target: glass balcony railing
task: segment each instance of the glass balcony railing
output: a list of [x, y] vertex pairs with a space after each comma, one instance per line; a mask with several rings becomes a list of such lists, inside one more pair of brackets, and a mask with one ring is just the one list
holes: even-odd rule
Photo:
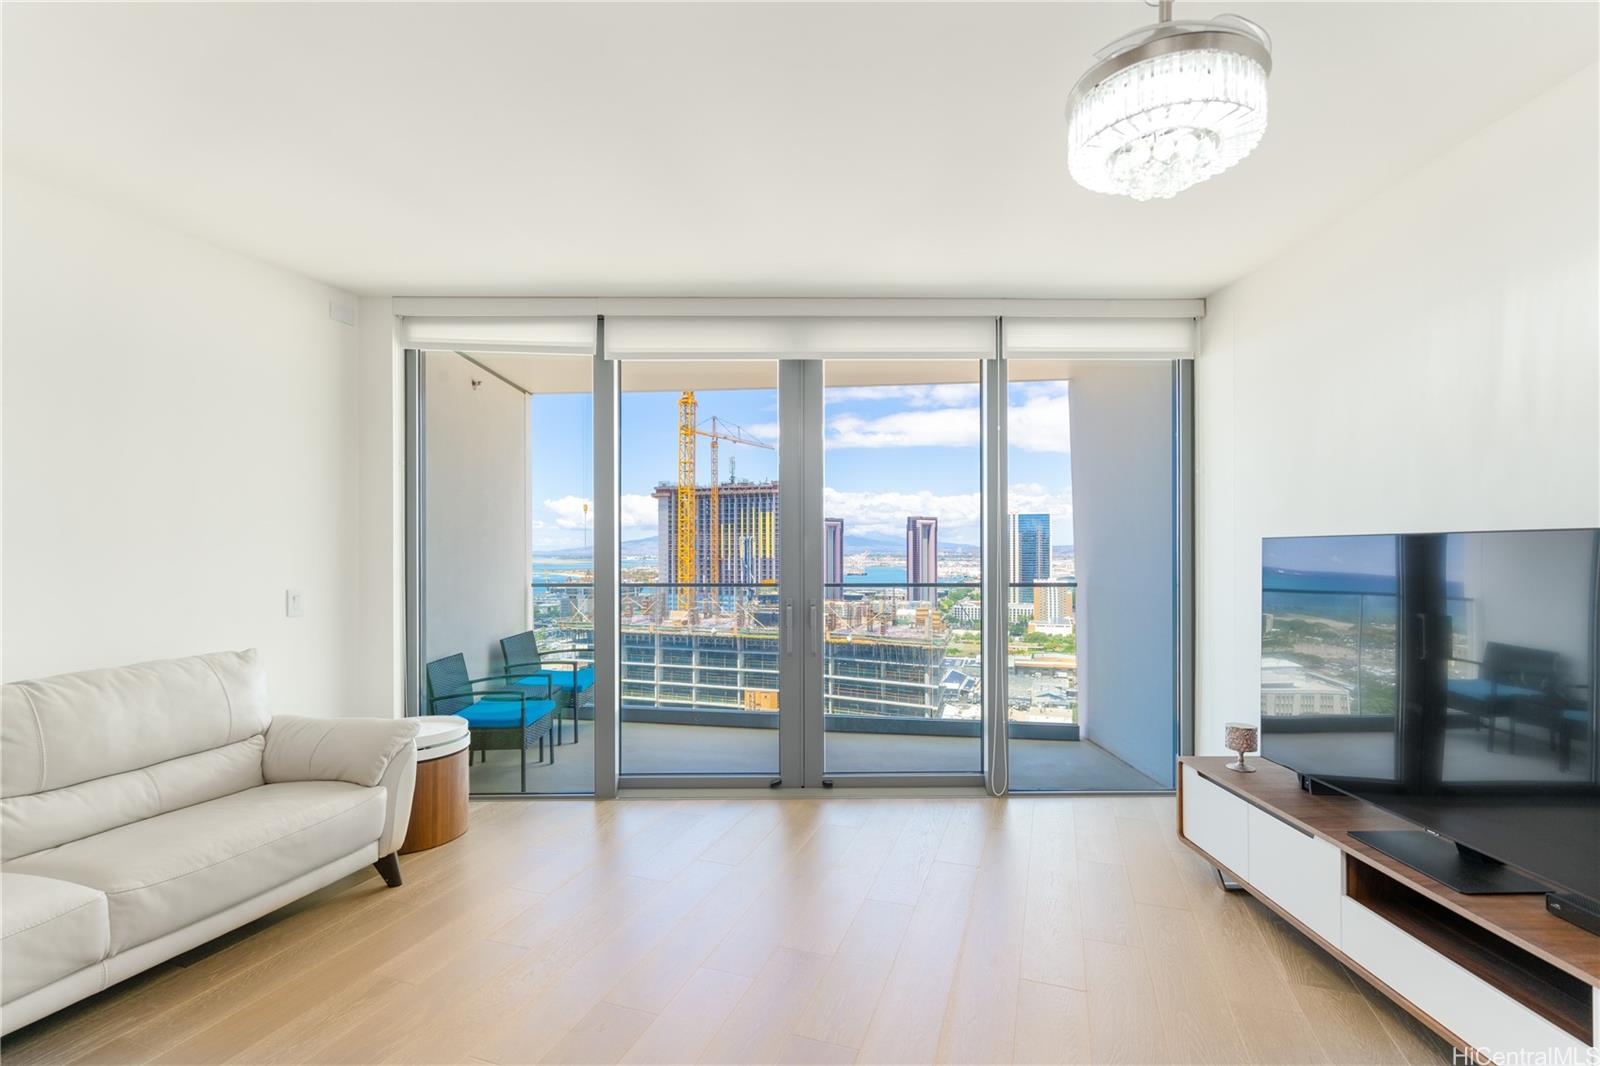
[[[825, 588], [824, 716], [827, 730], [973, 736], [980, 730], [983, 686], [982, 597], [976, 582], [945, 582], [914, 592], [903, 583], [855, 582]], [[620, 699], [625, 720], [775, 729], [783, 612], [778, 586], [761, 584], [686, 585], [626, 581], [620, 585]], [[1008, 607], [1008, 713], [1014, 735], [1040, 739], [1076, 740], [1078, 720], [1076, 638], [1072, 609], [1076, 580], [1011, 586]], [[533, 616], [541, 647], [553, 652], [592, 645], [594, 589], [589, 581], [534, 581]], [[796, 617], [793, 640], [804, 639], [805, 619]]]
[[1077, 579], [1069, 578], [1060, 581], [1014, 582], [1007, 587], [1007, 709], [1008, 729], [1012, 738], [1074, 740], [1079, 736], [1080, 710], [1079, 706], [1076, 607]]
[[753, 584], [685, 585], [665, 583], [624, 583], [620, 586], [621, 702], [624, 721], [649, 721], [775, 728], [778, 704], [781, 606], [776, 586]]
[[975, 736], [980, 729], [982, 680], [981, 601], [976, 582], [944, 582], [914, 586], [901, 583], [855, 581], [825, 588], [823, 707], [825, 730]]

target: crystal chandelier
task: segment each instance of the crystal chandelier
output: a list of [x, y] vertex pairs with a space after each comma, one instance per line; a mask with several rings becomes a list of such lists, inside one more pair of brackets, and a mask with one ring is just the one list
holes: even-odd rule
[[1069, 169], [1074, 179], [1088, 190], [1145, 200], [1170, 197], [1233, 166], [1255, 149], [1267, 126], [1267, 77], [1271, 68], [1270, 39], [1258, 25], [1239, 16], [1223, 15], [1208, 21], [1172, 22], [1170, 0], [1161, 0], [1159, 22], [1122, 37], [1095, 54], [1098, 61], [1075, 85], [1068, 103]]

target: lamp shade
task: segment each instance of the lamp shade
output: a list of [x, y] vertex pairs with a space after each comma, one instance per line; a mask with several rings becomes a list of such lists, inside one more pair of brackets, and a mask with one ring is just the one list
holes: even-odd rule
[[1259, 731], [1257, 726], [1251, 724], [1237, 723], [1227, 723], [1226, 728], [1225, 747], [1231, 751], [1242, 754], [1257, 751]]
[[1073, 180], [1093, 191], [1144, 200], [1168, 198], [1231, 167], [1254, 151], [1267, 127], [1267, 79], [1271, 68], [1270, 43], [1264, 31], [1247, 19], [1225, 15], [1207, 22], [1162, 22], [1112, 43], [1074, 88], [1068, 107], [1068, 161]]

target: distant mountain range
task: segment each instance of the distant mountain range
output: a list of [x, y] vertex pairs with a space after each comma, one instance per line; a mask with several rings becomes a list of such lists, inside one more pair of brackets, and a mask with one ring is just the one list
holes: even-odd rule
[[[621, 554], [625, 557], [655, 557], [657, 553], [657, 537], [650, 536], [625, 540], [620, 542]], [[593, 556], [593, 548], [585, 546], [546, 550], [536, 550], [535, 555], [542, 559], [587, 559]]]
[[[854, 532], [849, 529], [847, 524], [845, 535], [845, 549], [847, 553], [864, 550], [877, 552], [884, 551], [904, 553], [906, 543], [904, 534], [897, 535]], [[979, 551], [979, 546], [945, 540], [941, 536], [940, 543], [941, 550], [967, 551], [975, 553]]]
[[620, 552], [623, 557], [641, 557], [656, 558], [658, 554], [659, 540], [657, 536], [649, 536], [620, 541]]

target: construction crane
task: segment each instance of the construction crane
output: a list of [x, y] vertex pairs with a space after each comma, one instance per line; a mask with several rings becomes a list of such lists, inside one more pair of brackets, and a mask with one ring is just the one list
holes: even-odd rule
[[680, 584], [677, 601], [680, 610], [692, 610], [693, 590], [682, 583], [695, 581], [697, 574], [696, 518], [697, 512], [696, 457], [698, 436], [709, 438], [711, 469], [709, 504], [710, 577], [713, 584], [721, 582], [721, 548], [719, 446], [721, 441], [775, 451], [774, 446], [753, 437], [740, 427], [711, 416], [709, 430], [699, 427], [697, 419], [697, 401], [693, 390], [684, 390], [679, 399], [679, 459], [678, 466], [676, 570]]

